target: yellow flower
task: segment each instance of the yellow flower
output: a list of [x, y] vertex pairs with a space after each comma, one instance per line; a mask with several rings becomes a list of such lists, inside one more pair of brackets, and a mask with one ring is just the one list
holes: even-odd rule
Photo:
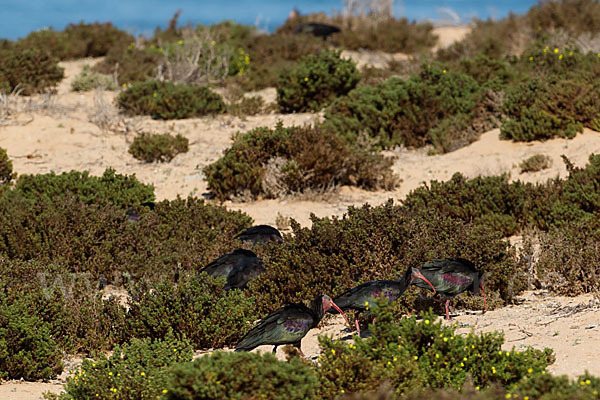
[[508, 357], [511, 355], [509, 354], [511, 353], [507, 352], [504, 354]]
[[[397, 357], [393, 357], [393, 361], [396, 362], [398, 360]], [[589, 381], [588, 380], [588, 382], [589, 382]]]
[[443, 72], [444, 75], [446, 72], [447, 72], [445, 68], [442, 72]]
[[546, 46], [543, 51], [544, 53], [548, 53], [546, 52], [550, 49], [548, 48], [550, 47]]
[[344, 391], [346, 390], [342, 389], [340, 391], [342, 394], [346, 392]]
[[93, 362], [92, 367], [95, 367], [97, 365], [94, 363]]
[[335, 355], [335, 349], [331, 349], [332, 356], [333, 355]]
[[585, 385], [585, 382], [583, 381], [578, 382], [581, 384], [579, 385]]
[[477, 385], [475, 389], [478, 391], [480, 390], [480, 387], [478, 386]]
[[175, 348], [172, 350], [175, 352], [179, 351]]
[[[367, 301], [366, 300], [364, 305], [367, 306], [369, 305], [369, 302]], [[307, 79], [306, 77], [305, 79]]]
[[499, 351], [498, 354], [501, 355], [504, 353], [501, 351]]
[[141, 376], [145, 376], [145, 372], [141, 372], [140, 374]]
[[510, 399], [512, 397], [510, 393], [508, 394], [506, 394], [505, 397], [506, 399]]
[[115, 388], [111, 388], [110, 390], [115, 393], [117, 392], [117, 389]]
[[555, 48], [554, 51], [555, 54], [559, 53], [559, 49], [557, 48]]
[[425, 320], [424, 322], [427, 326], [430, 322], [429, 320]]
[[462, 361], [460, 364], [461, 367], [464, 367], [464, 363]]
[[473, 345], [471, 345], [471, 348], [474, 349], [476, 347]]
[[528, 373], [532, 373], [532, 368], [529, 368], [528, 371]]
[[563, 54], [560, 54], [558, 58], [560, 60], [562, 60], [563, 56]]
[[[304, 80], [306, 83], [308, 81], [308, 77], [305, 77]], [[368, 305], [368, 302], [366, 302], [365, 305]]]
[[533, 57], [531, 55], [529, 58], [529, 61], [533, 61]]
[[584, 382], [588, 385], [592, 384], [590, 383], [592, 382], [588, 379]]
[[414, 356], [414, 360], [418, 360], [418, 356]]
[[495, 374], [496, 372], [496, 371], [495, 367], [492, 367], [492, 373]]
[[524, 396], [523, 400], [524, 399], [525, 400], [529, 400], [529, 397], [528, 396]]
[[388, 360], [387, 365], [390, 366], [391, 364], [390, 360], [389, 362]]
[[448, 340], [447, 336], [446, 338], [445, 336], [443, 339], [444, 342], [447, 342]]
[[212, 40], [214, 41], [211, 41], [211, 45], [214, 45], [212, 46], [216, 45], [216, 41]]
[[109, 372], [108, 375], [111, 376], [114, 374], [111, 372]]
[[123, 83], [122, 86], [124, 89], [126, 87], [126, 83]]
[[179, 40], [177, 43], [180, 45], [183, 45], [183, 40]]
[[168, 390], [167, 389], [163, 389], [162, 392], [164, 394], [168, 393]]
[[440, 358], [439, 354], [436, 353], [435, 356], [436, 359], [439, 359]]
[[569, 54], [569, 56], [573, 56], [573, 51], [570, 51]]

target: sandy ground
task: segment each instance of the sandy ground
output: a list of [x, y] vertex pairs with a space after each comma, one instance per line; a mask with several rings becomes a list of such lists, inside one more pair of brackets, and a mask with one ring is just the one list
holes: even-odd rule
[[[70, 92], [70, 82], [84, 65], [98, 60], [80, 60], [63, 63], [67, 77], [61, 84], [57, 93], [49, 101], [37, 96], [27, 105], [12, 99], [12, 108], [22, 110], [0, 121], [0, 147], [6, 149], [16, 172], [22, 174], [87, 170], [98, 176], [108, 167], [114, 167], [119, 173], [134, 174], [143, 182], [154, 184], [157, 199], [172, 199], [177, 196], [200, 195], [207, 192], [207, 185], [202, 172], [203, 167], [216, 160], [229, 145], [233, 134], [260, 126], [273, 126], [280, 120], [286, 125], [311, 123], [319, 119], [319, 115], [309, 114], [278, 115], [270, 114], [244, 118], [223, 116], [176, 121], [153, 121], [148, 118], [125, 119], [117, 114], [112, 102], [117, 93], [112, 92], [79, 94]], [[278, 215], [293, 217], [302, 225], [309, 225], [311, 212], [319, 216], [343, 215], [349, 205], [380, 204], [390, 198], [401, 200], [413, 189], [430, 180], [447, 180], [457, 171], [469, 177], [507, 173], [514, 179], [530, 182], [540, 182], [552, 177], [568, 175], [559, 156], [564, 153], [575, 165], [584, 166], [590, 153], [600, 153], [600, 134], [587, 130], [572, 140], [556, 139], [544, 142], [516, 143], [499, 140], [497, 129], [483, 135], [479, 141], [449, 154], [428, 156], [426, 149], [415, 150], [397, 149], [385, 153], [396, 157], [393, 169], [403, 181], [395, 191], [371, 192], [349, 187], [341, 187], [336, 193], [321, 197], [262, 200], [245, 203], [224, 202], [227, 208], [245, 211], [258, 223], [274, 224]], [[502, 330], [506, 336], [506, 349], [531, 345], [539, 348], [550, 347], [556, 351], [557, 361], [550, 369], [553, 373], [576, 376], [587, 370], [600, 376], [600, 363], [595, 362], [600, 353], [600, 304], [587, 295], [574, 298], [555, 297], [540, 291], [525, 293], [520, 304], [488, 312], [484, 317], [479, 313], [456, 316], [452, 322], [458, 324], [460, 332]], [[181, 133], [190, 140], [190, 151], [165, 164], [147, 164], [134, 159], [126, 150], [136, 133], [140, 131]], [[60, 392], [67, 371], [59, 379], [49, 382], [8, 382], [0, 385], [0, 399], [39, 399], [44, 391]], [[325, 321], [322, 328], [311, 332], [303, 341], [303, 351], [314, 358], [318, 353], [317, 334], [331, 334], [337, 337], [349, 337], [339, 316]], [[538, 153], [549, 155], [553, 162], [551, 168], [535, 173], [521, 174], [518, 165], [523, 159]], [[465, 28], [439, 28], [441, 36], [440, 46], [445, 46], [468, 32]], [[110, 116], [111, 128], [104, 130], [91, 121], [103, 114]], [[259, 92], [269, 103], [275, 100], [274, 88]], [[104, 107], [97, 104], [100, 96], [105, 100]], [[36, 108], [38, 111], [24, 112], [25, 108]]]

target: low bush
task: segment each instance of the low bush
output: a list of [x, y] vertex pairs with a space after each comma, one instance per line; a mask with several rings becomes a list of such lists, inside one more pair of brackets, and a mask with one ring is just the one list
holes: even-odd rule
[[593, 129], [600, 129], [600, 102], [595, 94], [600, 88], [597, 83], [590, 85], [587, 81], [565, 80], [552, 82], [534, 79], [527, 83], [521, 84], [507, 91], [507, 95], [502, 110], [506, 117], [501, 126], [501, 138], [517, 141], [545, 140], [555, 137], [571, 138], [583, 131], [584, 126]]
[[64, 78], [64, 69], [58, 66], [57, 59], [48, 54], [46, 51], [35, 48], [25, 49], [15, 47], [8, 50], [0, 50], [0, 57], [3, 61], [0, 65], [0, 84], [0, 89], [8, 91], [18, 90], [24, 96], [46, 91], [55, 87]]
[[540, 254], [537, 266], [537, 273], [541, 283], [555, 294], [574, 296], [587, 293], [600, 293], [600, 227], [596, 217], [584, 220], [567, 223], [559, 227], [552, 228], [549, 232], [542, 234], [540, 240]]
[[433, 32], [433, 25], [428, 22], [423, 22], [409, 21], [405, 18], [398, 19], [392, 18], [387, 18], [380, 21], [351, 29], [344, 29], [339, 33], [334, 35], [333, 40], [337, 42], [344, 48], [351, 50], [365, 50], [380, 51], [388, 53], [414, 53], [430, 49], [437, 41], [437, 37]]
[[254, 398], [277, 399], [311, 399], [316, 398], [318, 383], [316, 376], [312, 368], [295, 357], [287, 362], [278, 360], [273, 354], [241, 353], [233, 353], [215, 352], [214, 354], [201, 357], [191, 363], [179, 364], [172, 369], [172, 375], [168, 388], [166, 399], [190, 400], [195, 399], [237, 399]]
[[126, 91], [122, 92], [117, 99], [118, 104], [126, 113], [134, 115], [149, 115], [156, 119], [176, 119], [197, 117], [209, 114], [218, 114], [224, 112], [226, 107], [220, 95], [216, 94], [206, 87], [196, 87], [152, 80], [144, 82], [135, 83], [128, 87]]
[[151, 284], [144, 288], [132, 287], [130, 291], [134, 301], [130, 303], [130, 309], [128, 313], [129, 333], [133, 337], [165, 338], [170, 331], [185, 335], [196, 348], [218, 348], [234, 344], [252, 327], [246, 322], [257, 320], [253, 298], [244, 295], [238, 290], [225, 292], [223, 279], [215, 279], [203, 274], [199, 276], [181, 276], [177, 283], [167, 279], [155, 284]]
[[85, 65], [80, 73], [75, 78], [72, 82], [71, 87], [73, 91], [88, 91], [99, 88], [106, 90], [116, 90], [117, 86], [112, 77], [108, 75], [104, 75], [96, 72], [91, 72], [89, 65]]
[[0, 147], [0, 185], [4, 185], [10, 183], [12, 179], [16, 176], [16, 173], [13, 173], [13, 168], [12, 161], [8, 156], [6, 150]]
[[542, 154], [536, 154], [523, 160], [519, 165], [521, 169], [521, 173], [528, 172], [537, 172], [549, 168], [552, 164], [552, 160], [549, 156]]
[[335, 398], [339, 392], [357, 393], [375, 390], [386, 380], [398, 395], [417, 390], [450, 388], [461, 389], [469, 377], [477, 387], [484, 388], [496, 385], [511, 387], [538, 375], [546, 374], [546, 367], [555, 360], [551, 349], [539, 350], [528, 348], [523, 351], [503, 351], [504, 336], [500, 333], [468, 334], [464, 337], [456, 334], [454, 327], [443, 325], [432, 312], [423, 313], [420, 322], [413, 318], [403, 318], [397, 323], [384, 300], [372, 312], [378, 323], [369, 327], [374, 335], [367, 339], [355, 337], [354, 344], [341, 341], [334, 341], [322, 335], [319, 339], [322, 350], [318, 372], [323, 398]]
[[331, 103], [335, 98], [346, 94], [355, 87], [360, 79], [360, 75], [354, 62], [348, 59], [342, 59], [339, 51], [324, 51], [318, 55], [309, 55], [302, 58], [294, 68], [285, 72], [279, 76], [277, 88], [277, 100], [281, 111], [285, 113], [294, 112], [317, 111]]
[[144, 132], [135, 137], [129, 148], [128, 152], [138, 159], [147, 162], [169, 162], [178, 154], [187, 152], [189, 148], [189, 140], [180, 134], [176, 136], [167, 133], [163, 134], [151, 134]]
[[261, 96], [253, 96], [249, 97], [243, 97], [237, 101], [233, 102], [229, 104], [227, 109], [230, 114], [242, 117], [246, 116], [250, 116], [260, 114], [265, 108], [265, 102]]
[[[482, 89], [473, 78], [460, 72], [449, 71], [438, 65], [424, 64], [419, 74], [412, 75], [409, 79], [391, 78], [377, 86], [364, 86], [352, 91], [346, 96], [338, 99], [326, 110], [324, 128], [332, 130], [351, 142], [355, 142], [361, 132], [365, 132], [369, 137], [374, 138], [380, 147], [388, 148], [398, 145], [418, 147], [433, 143], [443, 143], [443, 131], [438, 130], [433, 141], [431, 131], [439, 125], [447, 118], [463, 118], [467, 121], [471, 121], [474, 111], [482, 99]], [[467, 144], [479, 135], [470, 135], [471, 139], [465, 140]]]
[[179, 363], [192, 361], [193, 347], [185, 338], [178, 339], [171, 333], [164, 340], [134, 339], [129, 343], [114, 348], [112, 354], [108, 357], [102, 353], [93, 359], [84, 359], [80, 369], [68, 378], [63, 393], [58, 395], [49, 393], [45, 395], [48, 400], [64, 400], [90, 398], [107, 398], [123, 400], [135, 398], [147, 400], [160, 398], [168, 392], [167, 385], [170, 375], [169, 368]]
[[119, 208], [127, 208], [137, 204], [154, 200], [154, 186], [140, 183], [135, 176], [118, 174], [111, 168], [107, 168], [101, 177], [92, 176], [87, 172], [72, 171], [58, 175], [53, 172], [46, 174], [20, 175], [11, 192], [6, 194], [4, 199], [4, 205], [16, 197], [35, 204], [44, 203], [49, 206], [58, 199], [72, 196], [86, 204], [104, 204], [108, 203]]
[[18, 40], [16, 44], [19, 48], [28, 49], [34, 48], [45, 51], [49, 53], [60, 60], [90, 57], [98, 57], [105, 56], [112, 48], [124, 48], [136, 39], [128, 33], [113, 26], [110, 22], [102, 23], [97, 22], [88, 24], [82, 22], [78, 24], [70, 24], [62, 31], [55, 31], [52, 29], [44, 29], [30, 33], [27, 37]]
[[104, 59], [93, 67], [91, 71], [109, 75], [116, 75], [119, 85], [127, 85], [148, 80], [153, 79], [157, 76], [157, 68], [161, 57], [159, 51], [155, 47], [141, 48], [135, 47], [135, 43], [131, 42], [127, 48], [114, 48], [109, 51]]
[[325, 45], [321, 39], [306, 35], [276, 34], [265, 35], [253, 34], [239, 38], [239, 46], [249, 55], [250, 63], [243, 74], [232, 76], [230, 80], [240, 85], [245, 91], [258, 90], [265, 88], [277, 86], [279, 76], [287, 69], [293, 68], [297, 61], [303, 57], [312, 54], [317, 55], [323, 50]]
[[245, 134], [238, 134], [234, 139], [232, 147], [226, 150], [224, 156], [204, 169], [210, 189], [221, 199], [244, 196], [254, 198], [263, 195], [267, 197], [277, 197], [288, 193], [299, 192], [309, 189], [324, 189], [340, 184], [348, 184], [368, 188], [392, 188], [395, 183], [390, 167], [391, 161], [367, 149], [351, 146], [335, 135], [316, 127], [296, 127], [284, 128], [281, 122], [273, 129], [257, 128]]
[[31, 298], [24, 293], [18, 296], [7, 294], [3, 289], [0, 293], [0, 379], [19, 379], [32, 380], [53, 378], [63, 370], [61, 350], [53, 337], [52, 324], [44, 320], [32, 310], [34, 306]]

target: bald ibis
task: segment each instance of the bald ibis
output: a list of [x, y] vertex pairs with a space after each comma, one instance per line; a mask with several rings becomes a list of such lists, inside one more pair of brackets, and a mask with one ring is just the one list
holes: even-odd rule
[[281, 233], [275, 228], [268, 225], [259, 225], [248, 228], [236, 236], [234, 237], [242, 241], [250, 241], [253, 245], [267, 243], [271, 241], [281, 243], [283, 240]]
[[265, 272], [265, 267], [261, 258], [255, 257], [254, 259], [246, 258], [237, 263], [227, 276], [227, 282], [223, 289], [228, 290], [237, 288], [240, 289], [245, 289], [248, 283], [262, 273]]
[[[434, 293], [437, 291], [442, 297], [446, 299], [445, 303], [446, 319], [450, 319], [449, 312], [449, 306], [450, 300], [465, 291], [469, 290], [474, 294], [478, 294], [479, 288], [482, 291], [484, 300], [484, 314], [487, 310], [487, 304], [484, 286], [484, 274], [477, 271], [474, 264], [468, 260], [461, 258], [454, 258], [452, 259], [435, 259], [418, 269], [429, 282], [435, 288]], [[412, 283], [422, 288], [428, 289], [428, 286], [422, 279], [418, 278]]]
[[291, 344], [298, 348], [299, 352], [304, 356], [301, 350], [301, 341], [311, 328], [315, 328], [321, 320], [326, 312], [332, 307], [336, 309], [347, 319], [344, 313], [333, 301], [329, 296], [321, 294], [312, 301], [308, 307], [303, 304], [295, 304], [287, 305], [275, 311], [264, 318], [242, 338], [235, 348], [235, 351], [250, 351], [261, 345], [274, 345], [273, 353], [275, 353], [278, 345]]
[[322, 23], [312, 22], [308, 22], [304, 23], [300, 23], [294, 28], [293, 33], [296, 34], [310, 34], [316, 37], [320, 37], [325, 41], [331, 34], [337, 33], [341, 31], [338, 27], [331, 25]]
[[[390, 301], [394, 301], [400, 297], [407, 289], [415, 279], [419, 279], [419, 281], [428, 283], [435, 292], [435, 288], [428, 281], [416, 268], [410, 268], [401, 276], [395, 280], [381, 280], [369, 281], [351, 289], [335, 298], [335, 303], [343, 310], [353, 309], [361, 312], [366, 310], [370, 305], [374, 304], [376, 298], [385, 297]], [[357, 319], [355, 319], [355, 325], [358, 333], [360, 336], [360, 327]], [[328, 312], [335, 312], [331, 310]]]
[[238, 266], [245, 266], [254, 264], [262, 261], [254, 252], [244, 249], [237, 249], [232, 252], [216, 259], [210, 262], [206, 267], [202, 268], [199, 272], [205, 272], [209, 275], [215, 277], [223, 277], [227, 278], [234, 268]]

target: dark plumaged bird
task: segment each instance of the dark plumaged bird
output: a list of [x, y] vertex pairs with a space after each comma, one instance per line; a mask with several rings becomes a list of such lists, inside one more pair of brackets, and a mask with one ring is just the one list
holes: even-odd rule
[[271, 242], [275, 242], [279, 243], [283, 241], [281, 233], [275, 228], [268, 225], [259, 225], [248, 228], [236, 236], [234, 237], [242, 241], [250, 241], [253, 245]]
[[307, 334], [309, 330], [317, 326], [327, 311], [332, 307], [336, 309], [347, 319], [344, 313], [333, 301], [328, 295], [318, 295], [310, 304], [308, 307], [303, 304], [295, 304], [287, 305], [275, 311], [264, 318], [242, 338], [235, 348], [235, 351], [250, 351], [260, 345], [274, 345], [273, 353], [279, 345], [291, 344], [298, 348], [299, 352], [304, 356], [301, 350], [301, 340]]
[[216, 259], [210, 262], [206, 267], [202, 268], [199, 272], [205, 272], [209, 275], [215, 277], [223, 277], [227, 278], [230, 273], [238, 266], [248, 266], [257, 263], [262, 263], [262, 261], [253, 251], [242, 249], [237, 249], [232, 252]]
[[[387, 298], [390, 302], [398, 299], [417, 278], [421, 282], [427, 282], [433, 290], [433, 285], [415, 268], [410, 268], [401, 276], [395, 280], [378, 280], [366, 282], [347, 291], [334, 299], [335, 303], [344, 311], [352, 309], [362, 312], [368, 309], [369, 306], [374, 304], [376, 298], [383, 297]], [[355, 319], [355, 325], [358, 333], [360, 336], [360, 327], [357, 319]], [[332, 310], [328, 312], [336, 312]]]
[[243, 258], [236, 264], [227, 277], [227, 282], [224, 288], [225, 290], [238, 289], [245, 289], [248, 283], [262, 273], [265, 272], [265, 267], [261, 258], [255, 257], [254, 259], [250, 258]]
[[[465, 291], [469, 290], [474, 294], [478, 294], [480, 288], [482, 292], [484, 300], [484, 314], [487, 310], [487, 304], [484, 286], [484, 274], [477, 271], [473, 263], [465, 259], [459, 258], [453, 259], [435, 259], [429, 263], [424, 264], [419, 270], [422, 274], [433, 286], [436, 292], [446, 299], [445, 303], [446, 319], [450, 319], [449, 312], [449, 306], [450, 300]], [[429, 289], [428, 285], [422, 279], [418, 278], [412, 283], [422, 288]]]
[[331, 25], [322, 23], [312, 22], [308, 22], [304, 23], [301, 23], [296, 26], [293, 31], [294, 34], [310, 34], [316, 37], [320, 37], [325, 41], [331, 34], [337, 33], [341, 31], [338, 27]]

